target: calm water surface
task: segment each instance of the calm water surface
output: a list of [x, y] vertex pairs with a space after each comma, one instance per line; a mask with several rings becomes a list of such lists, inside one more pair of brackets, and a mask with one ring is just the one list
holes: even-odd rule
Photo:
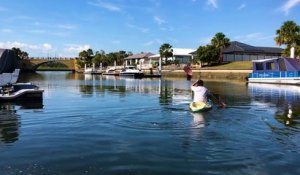
[[249, 174], [271, 175], [276, 174], [294, 175], [300, 173], [300, 145], [300, 87], [290, 86], [260, 85], [226, 81], [205, 81], [205, 85], [215, 94], [221, 97], [228, 106], [225, 110], [215, 107], [210, 111], [202, 113], [191, 113], [188, 109], [188, 105], [191, 100], [190, 82], [183, 79], [172, 80], [168, 79], [125, 79], [101, 76], [89, 76], [74, 74], [66, 72], [39, 72], [35, 74], [22, 76], [22, 82], [33, 82], [45, 90], [43, 101], [34, 103], [0, 104], [0, 175], [24, 174], [29, 175], [68, 175], [131, 174], [135, 175], [172, 174], [218, 174], [222, 175]]

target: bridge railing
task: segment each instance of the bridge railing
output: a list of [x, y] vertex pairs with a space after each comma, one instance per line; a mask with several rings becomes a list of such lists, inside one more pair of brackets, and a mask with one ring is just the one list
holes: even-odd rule
[[75, 57], [29, 57], [29, 59], [33, 59], [46, 60], [73, 60], [78, 58]]

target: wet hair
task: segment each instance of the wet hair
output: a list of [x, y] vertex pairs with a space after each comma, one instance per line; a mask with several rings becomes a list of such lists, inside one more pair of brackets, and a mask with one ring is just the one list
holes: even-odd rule
[[197, 82], [197, 86], [203, 86], [204, 84], [203, 80], [200, 80], [200, 78]]

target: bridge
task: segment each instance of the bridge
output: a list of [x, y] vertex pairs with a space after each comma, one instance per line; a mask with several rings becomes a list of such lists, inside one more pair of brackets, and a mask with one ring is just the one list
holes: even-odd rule
[[35, 72], [39, 66], [43, 65], [44, 64], [52, 62], [54, 63], [58, 63], [62, 64], [66, 66], [68, 70], [72, 71], [76, 71], [78, 68], [76, 66], [76, 59], [24, 59], [20, 61], [20, 67], [22, 71], [27, 72]]

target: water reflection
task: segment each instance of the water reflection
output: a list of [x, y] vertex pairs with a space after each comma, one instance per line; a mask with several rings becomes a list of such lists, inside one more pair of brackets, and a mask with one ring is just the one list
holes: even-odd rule
[[192, 117], [193, 115], [193, 120], [192, 127], [195, 128], [201, 128], [205, 127], [205, 119], [203, 114], [199, 112], [197, 113], [193, 113], [191, 112]]
[[28, 102], [19, 102], [11, 103], [13, 102], [5, 103], [0, 103], [0, 142], [8, 143], [12, 143], [18, 140], [19, 136], [20, 119], [18, 118], [20, 117], [17, 113], [18, 110], [25, 109], [43, 109], [43, 104], [41, 99], [40, 101]]
[[249, 92], [251, 95], [254, 104], [264, 105], [266, 108], [273, 107], [274, 107], [275, 111], [275, 119], [284, 125], [292, 127], [298, 124], [300, 120], [300, 105], [299, 107], [300, 101], [300, 86], [284, 85], [263, 84], [259, 84], [251, 83], [247, 86], [249, 87]]

